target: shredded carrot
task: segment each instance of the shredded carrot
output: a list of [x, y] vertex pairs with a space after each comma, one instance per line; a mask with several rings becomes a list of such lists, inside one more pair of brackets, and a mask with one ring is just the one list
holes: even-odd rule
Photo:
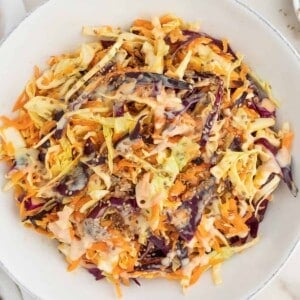
[[160, 209], [159, 205], [157, 204], [156, 204], [152, 207], [150, 216], [149, 221], [150, 223], [154, 222], [159, 219]]
[[197, 267], [193, 270], [191, 278], [189, 284], [190, 286], [196, 283], [200, 277], [207, 268], [207, 266], [199, 266]]
[[121, 280], [122, 284], [123, 284], [128, 287], [129, 285], [130, 287], [130, 281], [128, 277], [121, 277]]
[[247, 75], [250, 71], [249, 67], [245, 64], [243, 63], [241, 66], [240, 77], [244, 82], [247, 78], [246, 77]]
[[79, 211], [82, 206], [86, 203], [92, 199], [88, 196], [83, 196], [79, 195], [79, 196], [74, 197], [72, 202], [74, 203], [75, 210], [78, 211]]
[[186, 187], [181, 181], [177, 179], [174, 184], [171, 188], [169, 192], [170, 196], [178, 196], [183, 193], [186, 189]]
[[98, 256], [98, 252], [94, 250], [88, 249], [86, 251], [86, 258], [90, 261], [96, 265], [97, 265], [99, 260]]
[[204, 37], [200, 37], [196, 39], [195, 38], [195, 42], [194, 40], [189, 46], [190, 51], [191, 50], [196, 49], [199, 44], [207, 45], [207, 44], [211, 43], [212, 40], [210, 38]]
[[25, 91], [24, 90], [18, 98], [16, 102], [13, 107], [13, 112], [14, 112], [22, 108], [23, 108], [23, 107], [28, 100], [29, 99]]
[[120, 285], [120, 281], [118, 280], [119, 281], [115, 281], [114, 285], [115, 283], [116, 294], [118, 299], [121, 299], [122, 297], [122, 291]]
[[243, 86], [238, 88], [237, 88], [231, 96], [232, 102], [236, 101], [247, 89], [247, 88]]
[[226, 39], [222, 39], [222, 46], [223, 48], [222, 50], [225, 54], [228, 50], [228, 40]]
[[34, 67], [34, 75], [35, 79], [37, 79], [41, 76], [41, 72], [40, 68], [36, 65]]
[[141, 19], [137, 19], [133, 22], [133, 26], [142, 27], [147, 28], [145, 29], [152, 30], [153, 28], [153, 26], [151, 22], [147, 20]]
[[109, 249], [108, 245], [104, 242], [97, 242], [93, 244], [90, 248], [92, 250], [96, 251], [100, 251], [107, 252]]
[[80, 258], [76, 260], [71, 262], [68, 267], [68, 272], [71, 272], [75, 270], [80, 265], [81, 259], [82, 258]]
[[124, 159], [120, 160], [117, 164], [117, 166], [119, 169], [130, 168], [135, 168], [136, 166], [136, 164], [128, 160]]
[[15, 152], [14, 146], [13, 146], [12, 142], [7, 142], [9, 143], [3, 143], [3, 149], [7, 154], [9, 156], [13, 156]]
[[289, 132], [285, 134], [284, 134], [282, 138], [282, 147], [286, 148], [289, 151], [291, 151], [294, 135], [293, 132]]

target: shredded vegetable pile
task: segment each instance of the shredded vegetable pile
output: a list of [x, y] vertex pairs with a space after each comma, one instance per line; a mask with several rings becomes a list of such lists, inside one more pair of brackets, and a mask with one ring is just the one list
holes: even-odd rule
[[243, 61], [242, 56], [234, 52], [226, 40], [219, 40], [199, 31], [197, 24], [184, 22], [172, 14], [150, 20], [136, 19], [128, 31], [108, 26], [98, 27], [83, 27], [83, 35], [94, 37], [94, 42], [83, 44], [77, 51], [51, 57], [44, 72], [35, 66], [34, 74], [14, 106], [15, 118], [1, 117], [1, 159], [7, 162], [9, 168], [5, 190], [13, 188], [23, 224], [57, 241], [59, 250], [65, 257], [70, 272], [80, 266], [94, 275], [97, 280], [105, 278], [116, 286], [117, 296], [121, 298], [121, 284], [129, 285], [131, 281], [138, 283], [138, 278], [165, 278], [179, 281], [184, 289], [195, 283], [204, 271], [212, 268], [214, 282], [221, 283], [220, 265], [232, 255], [257, 243], [258, 228], [274, 192], [282, 178], [295, 197], [298, 192], [291, 173], [291, 148], [293, 135], [287, 122], [279, 130], [275, 130], [277, 103], [272, 96], [268, 85], [257, 78]]

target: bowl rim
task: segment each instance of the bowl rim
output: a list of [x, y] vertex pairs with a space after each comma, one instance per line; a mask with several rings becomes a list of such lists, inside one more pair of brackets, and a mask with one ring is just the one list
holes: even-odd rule
[[[296, 49], [280, 31], [269, 21], [257, 11], [241, 0], [234, 0], [233, 2], [240, 6], [243, 9], [257, 18], [257, 20], [265, 24], [265, 26], [272, 30], [277, 37], [281, 40], [298, 61], [300, 64], [300, 54]], [[271, 273], [267, 277], [264, 281], [244, 298], [248, 300], [251, 299], [260, 292], [268, 285], [272, 282], [272, 281], [280, 272], [286, 264], [296, 249], [300, 244], [300, 234], [299, 232], [298, 237], [286, 255], [282, 259], [280, 263], [276, 269]], [[3, 263], [0, 257], [0, 268], [6, 272], [6, 273], [22, 291], [24, 291], [33, 298], [39, 300], [43, 300], [33, 293], [31, 289], [25, 286], [21, 283], [15, 277], [9, 269]], [[20, 26], [22, 26], [23, 22], [34, 13], [39, 10], [46, 5], [55, 0], [49, 0], [39, 5], [32, 11], [27, 13], [25, 17], [5, 36], [0, 40], [0, 47], [4, 44], [9, 36]], [[293, 3], [296, 15], [300, 22], [300, 0], [293, 0]]]

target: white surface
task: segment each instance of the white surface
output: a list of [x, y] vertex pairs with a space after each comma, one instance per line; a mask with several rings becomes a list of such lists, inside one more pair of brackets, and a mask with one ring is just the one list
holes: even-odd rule
[[300, 1], [298, 0], [293, 0], [294, 8], [296, 15], [300, 22]]
[[[277, 27], [298, 49], [300, 49], [299, 36], [299, 26], [293, 14], [292, 4], [291, 1], [285, 0], [243, 0], [243, 2], [248, 4], [259, 11]], [[297, 272], [300, 268], [300, 251], [298, 250], [281, 273], [265, 290], [255, 297], [255, 299], [263, 300], [264, 299], [280, 299], [284, 300], [293, 299], [300, 299], [299, 282], [299, 276]], [[40, 1], [37, 0], [33, 1], [31, 0], [27, 0], [26, 4], [31, 8]], [[274, 251], [277, 252], [276, 247], [281, 249], [281, 244], [284, 241], [282, 240], [274, 244]], [[253, 266], [253, 268], [263, 269], [265, 264], [261, 263]], [[273, 221], [269, 218], [268, 218], [265, 222]], [[286, 91], [281, 94], [288, 94], [289, 91]], [[293, 202], [300, 199], [292, 199]], [[226, 277], [224, 273], [224, 278], [226, 283]], [[254, 61], [250, 57], [249, 61]], [[281, 201], [281, 197], [276, 199]], [[272, 252], [268, 254], [272, 257]], [[251, 268], [248, 272], [252, 272]], [[242, 276], [246, 277], [246, 273]], [[266, 240], [269, 237], [265, 236]], [[245, 50], [243, 52], [248, 54]], [[275, 224], [274, 229], [277, 228]], [[9, 298], [5, 299], [6, 300], [10, 300]], [[260, 44], [257, 46], [263, 46]], [[259, 47], [258, 47], [257, 51], [259, 51]], [[225, 299], [225, 296], [221, 298]], [[268, 53], [269, 56], [272, 55]]]
[[0, 39], [11, 31], [15, 26], [17, 24], [23, 19], [26, 13], [25, 7], [23, 1], [21, 0], [0, 0]]
[[21, 300], [22, 298], [21, 292], [18, 288], [14, 283], [13, 281], [9, 279], [5, 272], [0, 269], [0, 299], [7, 300]]

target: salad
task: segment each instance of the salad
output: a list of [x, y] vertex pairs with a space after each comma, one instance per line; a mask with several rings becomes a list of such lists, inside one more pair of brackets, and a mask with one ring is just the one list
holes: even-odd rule
[[92, 42], [83, 44], [76, 51], [50, 57], [46, 71], [35, 67], [33, 75], [13, 107], [14, 117], [2, 116], [0, 132], [0, 158], [8, 164], [6, 191], [13, 189], [22, 224], [56, 241], [68, 264], [68, 272], [82, 266], [98, 280], [104, 278], [115, 285], [117, 296], [121, 297], [121, 284], [139, 283], [138, 278], [165, 278], [179, 281], [184, 290], [194, 284], [206, 270], [211, 269], [215, 283], [221, 283], [220, 266], [225, 260], [258, 242], [258, 229], [277, 186], [282, 179], [295, 197], [298, 191], [292, 177], [291, 154], [293, 134], [288, 123], [277, 129], [276, 118], [277, 101], [273, 98], [269, 85], [258, 78], [243, 61], [243, 56], [233, 51], [226, 39], [220, 40], [200, 31], [196, 23], [187, 23], [172, 14], [150, 20], [136, 19], [128, 31], [111, 26], [83, 27], [83, 34], [90, 37]]

